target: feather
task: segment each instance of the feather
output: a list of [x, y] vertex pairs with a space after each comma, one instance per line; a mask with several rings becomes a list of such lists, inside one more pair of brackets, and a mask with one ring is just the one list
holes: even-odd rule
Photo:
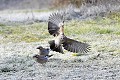
[[59, 30], [61, 26], [58, 26], [62, 23], [63, 24], [64, 23], [63, 16], [61, 14], [57, 13], [54, 13], [50, 15], [48, 23], [48, 32], [52, 35], [54, 36], [59, 35]]
[[91, 46], [86, 43], [79, 42], [75, 40], [65, 37], [64, 40], [63, 44], [62, 42], [64, 49], [65, 49], [71, 52], [76, 52], [76, 53], [80, 52], [83, 53], [87, 53], [89, 51], [90, 47]]

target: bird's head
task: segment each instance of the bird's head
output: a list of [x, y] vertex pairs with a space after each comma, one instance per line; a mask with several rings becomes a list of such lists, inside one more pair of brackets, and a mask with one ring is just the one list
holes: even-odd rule
[[40, 50], [44, 48], [41, 46], [40, 46], [35, 49], [40, 49]]

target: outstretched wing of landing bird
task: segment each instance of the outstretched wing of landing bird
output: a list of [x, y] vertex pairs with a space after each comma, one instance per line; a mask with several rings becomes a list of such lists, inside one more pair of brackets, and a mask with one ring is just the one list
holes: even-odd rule
[[64, 19], [62, 15], [59, 13], [54, 13], [50, 15], [48, 23], [48, 30], [50, 34], [54, 36], [59, 35], [59, 31], [60, 27], [62, 27], [64, 23]]
[[90, 45], [89, 45], [86, 43], [79, 42], [75, 40], [65, 37], [64, 40], [63, 44], [62, 42], [64, 49], [65, 49], [71, 52], [72, 52], [79, 53], [77, 52], [83, 53], [87, 53], [90, 49]]

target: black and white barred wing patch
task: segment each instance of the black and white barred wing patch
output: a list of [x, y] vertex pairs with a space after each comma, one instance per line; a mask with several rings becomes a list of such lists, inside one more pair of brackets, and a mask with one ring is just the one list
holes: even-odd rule
[[79, 42], [72, 39], [66, 37], [64, 43], [63, 41], [63, 45], [64, 49], [65, 49], [71, 52], [80, 53], [85, 53], [89, 52], [90, 48], [90, 47], [91, 46], [86, 43]]
[[50, 15], [48, 23], [48, 30], [50, 34], [54, 36], [59, 35], [59, 32], [58, 32], [61, 26], [58, 25], [65, 23], [64, 22], [63, 16], [59, 13], [54, 13]]

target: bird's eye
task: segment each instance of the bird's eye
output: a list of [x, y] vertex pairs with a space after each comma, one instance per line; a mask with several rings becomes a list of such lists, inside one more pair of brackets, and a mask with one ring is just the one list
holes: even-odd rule
[[63, 37], [60, 38], [63, 39]]

